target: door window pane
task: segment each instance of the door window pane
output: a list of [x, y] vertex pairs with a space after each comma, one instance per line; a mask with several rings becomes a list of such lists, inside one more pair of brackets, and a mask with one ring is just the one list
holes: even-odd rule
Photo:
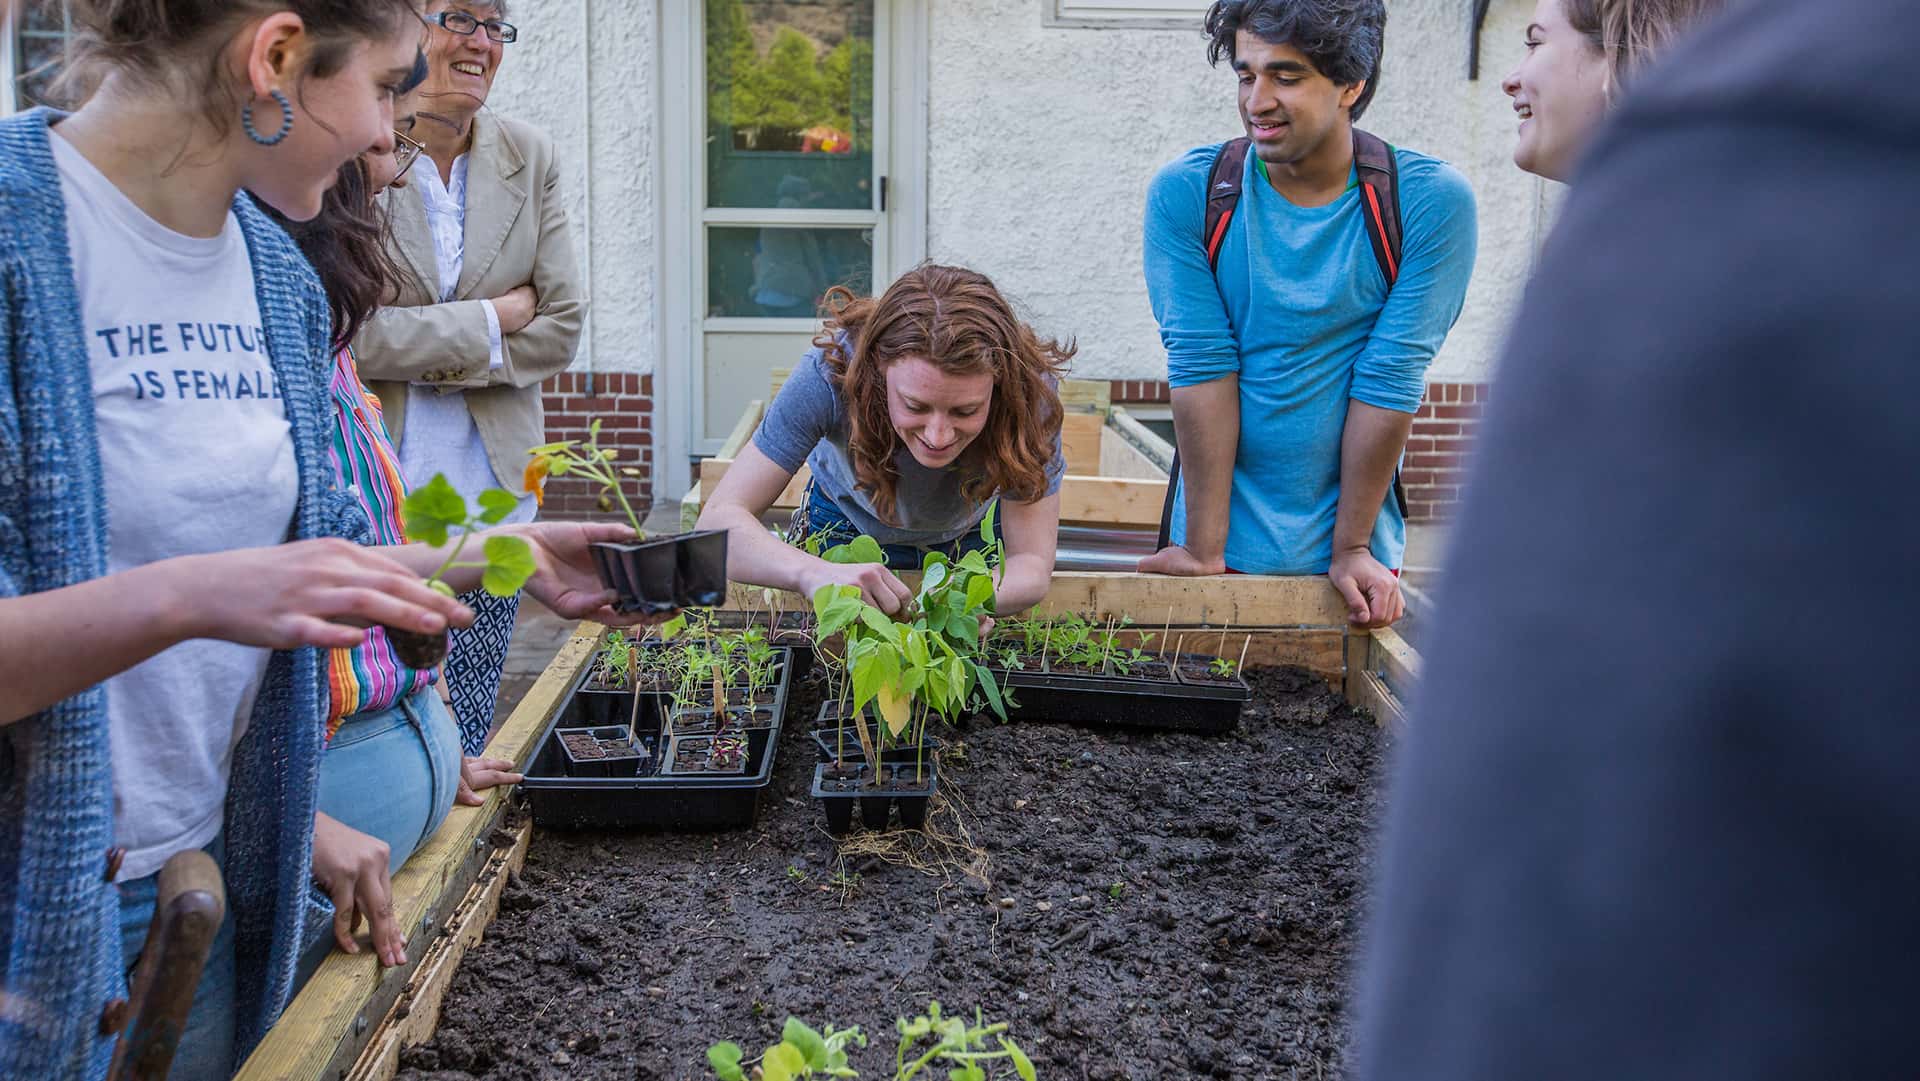
[[50, 85], [60, 72], [64, 59], [66, 40], [72, 29], [69, 0], [30, 0], [15, 6], [14, 23], [15, 27], [16, 103], [22, 109], [43, 104], [59, 104], [50, 97]]
[[860, 296], [870, 291], [872, 278], [871, 230], [866, 228], [716, 227], [708, 229], [708, 317], [816, 317], [823, 294], [833, 285], [844, 285]]
[[873, 209], [874, 0], [706, 0], [707, 142], [708, 206], [718, 208], [768, 208]]

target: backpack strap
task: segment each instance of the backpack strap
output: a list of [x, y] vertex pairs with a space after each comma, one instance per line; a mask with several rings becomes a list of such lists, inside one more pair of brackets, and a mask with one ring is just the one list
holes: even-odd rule
[[1353, 131], [1354, 159], [1361, 191], [1363, 218], [1374, 254], [1390, 290], [1398, 278], [1403, 245], [1398, 188], [1397, 162], [1392, 147], [1383, 140], [1356, 127]]
[[1226, 142], [1215, 157], [1209, 173], [1203, 235], [1210, 269], [1216, 267], [1218, 254], [1241, 195], [1246, 159], [1250, 151], [1250, 138], [1241, 137]]

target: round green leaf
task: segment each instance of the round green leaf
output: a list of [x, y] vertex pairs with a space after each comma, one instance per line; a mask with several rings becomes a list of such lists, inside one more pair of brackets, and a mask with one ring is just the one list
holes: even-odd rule
[[506, 597], [517, 593], [537, 569], [530, 545], [519, 536], [498, 535], [487, 538], [484, 547], [487, 565], [482, 578], [482, 587], [489, 593], [498, 597]]

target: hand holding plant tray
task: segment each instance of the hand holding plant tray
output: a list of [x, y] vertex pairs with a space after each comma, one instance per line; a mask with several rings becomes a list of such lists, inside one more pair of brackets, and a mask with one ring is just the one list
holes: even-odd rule
[[622, 487], [622, 476], [637, 476], [638, 469], [616, 466], [617, 449], [598, 447], [601, 420], [592, 421], [586, 441], [560, 441], [532, 447], [524, 478], [525, 488], [543, 502], [545, 480], [552, 476], [579, 475], [603, 488], [602, 507], [610, 496], [622, 509], [637, 541], [630, 543], [595, 542], [590, 549], [602, 582], [618, 594], [614, 607], [621, 612], [664, 613], [678, 608], [715, 606], [725, 600], [727, 545], [725, 530], [700, 531], [650, 540]]
[[[459, 538], [440, 565], [426, 580], [430, 587], [449, 597], [457, 592], [441, 578], [452, 568], [482, 569], [480, 587], [495, 596], [506, 597], [518, 592], [537, 569], [528, 541], [515, 535], [497, 534], [484, 539], [481, 560], [459, 561], [475, 531], [502, 522], [518, 506], [518, 499], [503, 489], [489, 489], [478, 494], [479, 515], [471, 515], [466, 501], [441, 474], [436, 474], [430, 482], [409, 494], [401, 507], [406, 538], [442, 548], [456, 530]], [[449, 634], [430, 635], [387, 627], [387, 633], [401, 662], [417, 670], [432, 669], [446, 658]]]

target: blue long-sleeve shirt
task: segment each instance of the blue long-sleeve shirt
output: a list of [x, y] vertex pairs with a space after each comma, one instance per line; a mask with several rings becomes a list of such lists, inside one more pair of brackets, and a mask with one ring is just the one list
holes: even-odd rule
[[[1427, 367], [1460, 313], [1473, 266], [1477, 241], [1474, 197], [1464, 177], [1444, 161], [1396, 148], [1404, 241], [1399, 279], [1390, 294], [1367, 237], [1358, 185], [1322, 207], [1296, 207], [1270, 186], [1249, 154], [1239, 203], [1219, 253], [1217, 274], [1208, 264], [1203, 235], [1207, 178], [1220, 144], [1194, 149], [1161, 170], [1149, 187], [1145, 223], [1145, 270], [1152, 304], [1168, 356], [1169, 383], [1177, 388], [1239, 375], [1240, 435], [1234, 470], [1226, 561], [1236, 571], [1274, 574], [1322, 574], [1329, 566], [1338, 505], [1341, 444], [1349, 400], [1407, 413], [1418, 410]], [[1405, 523], [1391, 497], [1384, 503], [1371, 536], [1371, 550], [1384, 565], [1398, 568], [1404, 551]], [[1185, 539], [1184, 490], [1177, 497], [1170, 530], [1176, 543]]]

